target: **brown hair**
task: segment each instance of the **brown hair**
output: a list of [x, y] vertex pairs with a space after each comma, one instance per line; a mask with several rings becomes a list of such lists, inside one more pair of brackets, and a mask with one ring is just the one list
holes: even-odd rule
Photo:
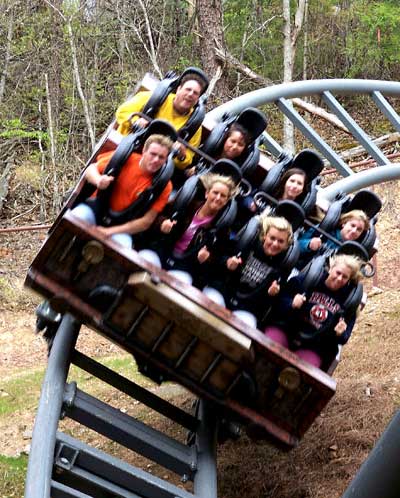
[[205, 81], [198, 75], [195, 73], [190, 73], [186, 75], [180, 80], [178, 87], [182, 87], [185, 83], [189, 81], [193, 81], [197, 82], [200, 86], [202, 94], [205, 90], [206, 86], [207, 86]]
[[164, 135], [158, 134], [151, 134], [146, 140], [143, 147], [143, 151], [144, 151], [148, 150], [149, 146], [154, 143], [158, 144], [167, 148], [169, 152], [171, 151], [173, 146], [173, 142], [170, 137]]
[[304, 170], [303, 170], [299, 168], [289, 168], [283, 175], [276, 190], [274, 197], [278, 200], [283, 196], [285, 185], [288, 179], [293, 175], [298, 174], [304, 177], [304, 184], [303, 191], [299, 196], [303, 194], [306, 188], [307, 180], [307, 176]]
[[225, 142], [227, 138], [228, 138], [235, 132], [239, 132], [243, 137], [246, 147], [250, 142], [251, 138], [249, 133], [247, 129], [243, 126], [240, 124], [236, 122], [234, 122], [229, 126], [228, 131], [226, 135]]

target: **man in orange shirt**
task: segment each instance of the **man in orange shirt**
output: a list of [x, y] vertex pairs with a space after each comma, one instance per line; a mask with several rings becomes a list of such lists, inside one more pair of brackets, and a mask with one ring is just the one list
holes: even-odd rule
[[[103, 173], [114, 152], [109, 152], [99, 155], [97, 162], [89, 165], [85, 172], [85, 179], [99, 190], [106, 190], [114, 181], [109, 208], [115, 212], [121, 212], [133, 204], [144, 191], [152, 185], [153, 177], [166, 162], [172, 147], [172, 139], [163, 135], [155, 134], [149, 136], [144, 145], [142, 154], [132, 153], [122, 167], [119, 175], [115, 178]], [[161, 193], [153, 202], [144, 214], [121, 224], [111, 224], [111, 226], [99, 226], [96, 217], [95, 211], [90, 203], [81, 203], [72, 210], [72, 214], [91, 225], [96, 225], [101, 234], [126, 247], [132, 248], [132, 235], [145, 231], [150, 227], [156, 217], [163, 209], [172, 190], [172, 185], [170, 180]]]

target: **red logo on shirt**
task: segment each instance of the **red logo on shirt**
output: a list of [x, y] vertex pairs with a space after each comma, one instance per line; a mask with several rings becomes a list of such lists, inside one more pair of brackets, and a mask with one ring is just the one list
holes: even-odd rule
[[328, 311], [325, 306], [324, 306], [320, 304], [316, 304], [311, 308], [310, 313], [312, 319], [316, 322], [322, 323], [323, 322], [327, 319], [328, 315]]

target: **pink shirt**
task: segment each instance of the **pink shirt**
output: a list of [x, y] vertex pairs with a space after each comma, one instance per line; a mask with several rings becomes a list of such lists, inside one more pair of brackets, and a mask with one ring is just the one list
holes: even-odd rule
[[180, 239], [176, 243], [174, 248], [174, 252], [180, 255], [184, 253], [195, 235], [197, 231], [201, 226], [206, 225], [211, 222], [215, 215], [211, 215], [200, 219], [196, 213], [191, 222], [189, 226], [185, 231]]

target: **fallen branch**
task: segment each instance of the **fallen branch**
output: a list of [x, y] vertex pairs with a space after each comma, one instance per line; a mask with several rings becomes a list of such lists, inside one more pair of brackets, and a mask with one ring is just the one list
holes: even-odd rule
[[[396, 142], [400, 142], [400, 133], [394, 132], [395, 133], [388, 134], [380, 137], [373, 140], [374, 144], [380, 147], [389, 145]], [[353, 158], [367, 153], [363, 146], [359, 146], [340, 152], [340, 155], [343, 160], [348, 160]]]
[[[247, 66], [242, 63], [231, 54], [224, 52], [217, 47], [215, 50], [216, 57], [253, 81], [265, 87], [273, 85], [273, 82], [256, 73]], [[334, 114], [328, 112], [322, 108], [298, 98], [293, 98], [291, 101], [293, 105], [313, 115], [320, 117], [342, 131], [349, 134], [350, 132], [344, 125]]]
[[45, 224], [43, 225], [34, 225], [26, 226], [14, 227], [0, 228], [0, 233], [6, 233], [24, 231], [48, 230], [52, 225], [50, 224]]

